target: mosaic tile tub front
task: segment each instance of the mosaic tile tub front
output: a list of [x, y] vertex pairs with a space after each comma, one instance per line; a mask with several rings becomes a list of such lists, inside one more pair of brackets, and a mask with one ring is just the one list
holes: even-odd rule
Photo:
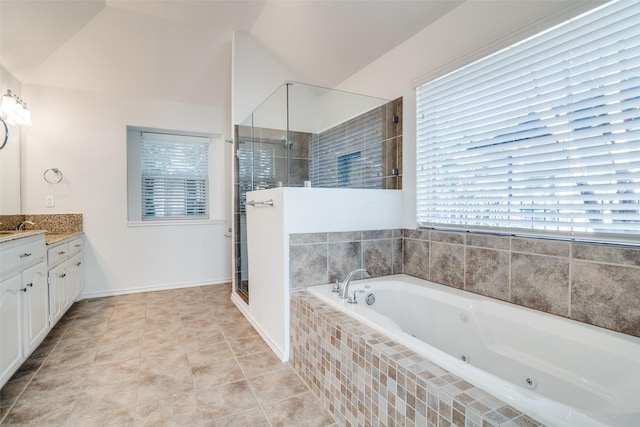
[[474, 427], [509, 426], [541, 426], [537, 422], [480, 389], [473, 386], [372, 329], [304, 292], [291, 292], [291, 346], [293, 367], [315, 394], [321, 397], [322, 405], [344, 426], [455, 426]]

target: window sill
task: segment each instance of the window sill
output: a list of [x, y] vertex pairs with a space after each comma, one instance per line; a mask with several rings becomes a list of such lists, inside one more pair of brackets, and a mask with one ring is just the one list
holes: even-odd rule
[[126, 224], [127, 227], [156, 227], [177, 226], [194, 226], [226, 224], [226, 220], [222, 219], [192, 220], [175, 219], [177, 220], [162, 220], [140, 221], [127, 221]]

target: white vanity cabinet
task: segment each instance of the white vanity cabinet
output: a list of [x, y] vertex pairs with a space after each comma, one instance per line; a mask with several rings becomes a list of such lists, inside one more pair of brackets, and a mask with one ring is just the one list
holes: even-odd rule
[[48, 293], [46, 279], [45, 246], [44, 235], [41, 234], [0, 243], [0, 387], [5, 384], [22, 363], [42, 341], [49, 331], [48, 312]]
[[82, 252], [83, 244], [81, 236], [69, 240], [65, 240], [48, 246], [47, 255], [49, 272], [48, 273], [50, 322], [50, 327], [54, 326], [72, 304], [80, 297], [83, 287], [83, 265]]
[[22, 289], [24, 301], [24, 343], [25, 353], [27, 356], [31, 354], [45, 338], [49, 331], [49, 308], [46, 264], [42, 261], [37, 264], [22, 272]]

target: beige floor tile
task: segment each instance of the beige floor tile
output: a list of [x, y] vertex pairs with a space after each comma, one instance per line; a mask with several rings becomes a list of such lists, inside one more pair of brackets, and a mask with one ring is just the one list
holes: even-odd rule
[[120, 361], [140, 358], [141, 356], [143, 338], [134, 338], [127, 341], [113, 345], [101, 346], [96, 348], [96, 356], [94, 360], [94, 364], [105, 364]]
[[107, 325], [106, 331], [125, 330], [138, 330], [142, 329], [145, 323], [145, 318], [133, 319], [119, 319], [113, 316], [109, 321]]
[[239, 322], [233, 323], [221, 323], [220, 326], [226, 337], [231, 338], [238, 338], [243, 337], [258, 336], [257, 332], [250, 323], [245, 320]]
[[202, 418], [204, 422], [236, 413], [243, 412], [253, 408], [258, 408], [258, 403], [249, 385], [245, 380], [219, 386], [215, 388], [204, 391], [197, 394], [197, 401]]
[[225, 342], [219, 342], [221, 343], [209, 344], [205, 344], [200, 347], [188, 350], [187, 351], [187, 355], [191, 367], [194, 368], [205, 367], [223, 360], [228, 360], [233, 358], [234, 356], [229, 345]]
[[138, 404], [146, 404], [162, 400], [171, 399], [186, 393], [194, 392], [192, 376], [176, 376], [169, 372], [162, 374], [149, 376], [140, 378], [137, 399]]
[[192, 375], [195, 387], [199, 391], [213, 388], [220, 385], [237, 381], [243, 378], [243, 373], [235, 359], [231, 359], [221, 360], [211, 363], [206, 366], [201, 366], [192, 368]]
[[125, 342], [131, 339], [143, 337], [143, 329], [134, 329], [132, 330], [116, 330], [106, 331], [98, 341], [98, 345], [102, 346], [107, 345], [112, 345], [114, 346]]
[[198, 408], [195, 393], [187, 393], [171, 399], [162, 400], [138, 406], [136, 412], [135, 425], [141, 427], [146, 427], [167, 426], [171, 425], [176, 426], [198, 426], [202, 425], [202, 420]]
[[249, 378], [253, 377], [277, 370], [285, 369], [289, 367], [289, 363], [283, 363], [271, 350], [236, 358], [246, 377]]
[[76, 402], [70, 415], [68, 420], [77, 421], [86, 418], [90, 418], [98, 416], [105, 417], [120, 415], [124, 412], [132, 411], [136, 403], [136, 397], [138, 389], [138, 381], [130, 381], [100, 385], [85, 383], [76, 400]]
[[85, 372], [81, 371], [73, 371], [59, 375], [50, 375], [49, 373], [40, 371], [36, 376], [28, 385], [23, 392], [20, 398], [28, 402], [33, 401], [56, 399], [63, 396], [69, 399], [74, 400], [81, 390], [83, 386], [85, 377]]
[[103, 364], [95, 364], [87, 371], [85, 380], [87, 385], [92, 384], [101, 384], [118, 383], [126, 381], [137, 381], [139, 376], [141, 363], [140, 359], [133, 359]]
[[67, 357], [59, 356], [53, 357], [53, 355], [46, 359], [39, 372], [43, 373], [45, 375], [58, 375], [81, 371], [82, 372], [86, 372], [91, 366], [95, 358], [95, 351], [91, 350], [87, 351], [79, 351], [66, 354]]
[[135, 419], [131, 409], [125, 408], [111, 413], [107, 416], [96, 416], [77, 419], [69, 419], [63, 427], [132, 427], [136, 426]]
[[26, 380], [21, 380], [19, 381], [10, 381], [3, 386], [0, 390], [0, 406], [7, 406], [7, 402], [13, 403], [23, 391], [30, 382]]
[[329, 426], [335, 423], [332, 417], [321, 407], [320, 403], [310, 391], [302, 394], [283, 400], [263, 405], [263, 409], [272, 426], [275, 427], [322, 427]]
[[231, 338], [227, 337], [230, 346], [236, 357], [239, 357], [270, 350], [269, 348], [259, 335], [246, 337], [236, 338]]
[[215, 419], [204, 424], [204, 427], [238, 427], [242, 426], [253, 427], [270, 427], [270, 425], [262, 410], [257, 408], [237, 414]]
[[181, 345], [186, 349], [196, 349], [204, 346], [225, 343], [225, 337], [220, 328], [194, 330], [185, 328], [181, 340]]
[[258, 399], [261, 403], [281, 400], [308, 391], [308, 388], [291, 368], [271, 372], [252, 378], [248, 380]]
[[60, 399], [33, 401], [18, 401], [8, 412], [5, 418], [2, 422], [2, 426], [59, 426], [64, 425], [70, 414], [75, 403], [75, 400], [65, 400], [61, 398]]

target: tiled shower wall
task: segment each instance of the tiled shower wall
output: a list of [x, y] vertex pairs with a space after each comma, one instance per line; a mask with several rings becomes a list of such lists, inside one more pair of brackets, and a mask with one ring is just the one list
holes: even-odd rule
[[555, 240], [500, 236], [461, 232], [446, 232], [424, 229], [406, 230], [381, 230], [340, 233], [311, 233], [290, 235], [290, 288], [333, 282], [355, 268], [367, 268], [372, 277], [402, 273], [531, 308], [635, 336], [640, 336], [640, 249], [632, 247], [579, 243]]
[[402, 97], [317, 134], [311, 136], [309, 150], [309, 178], [314, 187], [331, 188], [339, 187], [348, 188], [402, 189]]

